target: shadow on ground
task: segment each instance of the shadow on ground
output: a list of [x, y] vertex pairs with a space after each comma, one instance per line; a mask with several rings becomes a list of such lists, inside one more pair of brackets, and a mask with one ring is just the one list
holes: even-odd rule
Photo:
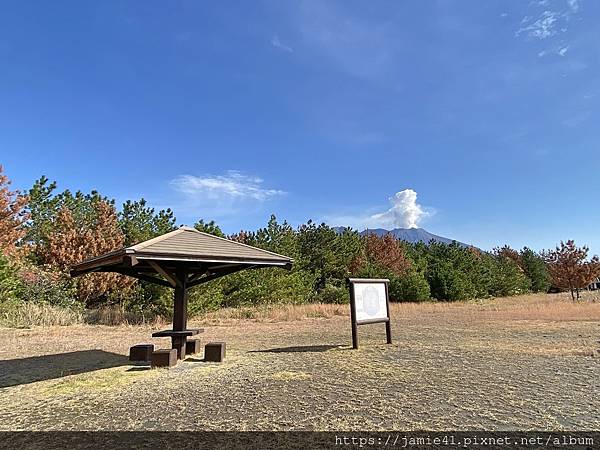
[[285, 353], [308, 352], [306, 353], [315, 352], [323, 352], [334, 349], [341, 349], [344, 347], [340, 345], [317, 345], [315, 346], [295, 346], [289, 347], [275, 348], [263, 350], [258, 350], [250, 351], [250, 353]]
[[9, 360], [0, 360], [0, 388], [25, 384], [46, 380], [108, 368], [129, 365], [128, 358], [124, 355], [97, 350], [80, 351]]

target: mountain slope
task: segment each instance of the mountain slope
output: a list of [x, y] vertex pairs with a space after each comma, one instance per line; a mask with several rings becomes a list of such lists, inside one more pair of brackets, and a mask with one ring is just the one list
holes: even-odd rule
[[[398, 239], [411, 243], [423, 242], [428, 243], [432, 240], [447, 244], [454, 242], [455, 240], [433, 234], [422, 228], [397, 228], [392, 230], [388, 230], [379, 228], [377, 229], [368, 229], [360, 232], [361, 235], [374, 234], [381, 236], [389, 233]], [[338, 233], [343, 231], [344, 227], [335, 227], [335, 229]], [[456, 241], [460, 245], [465, 247], [469, 245]]]

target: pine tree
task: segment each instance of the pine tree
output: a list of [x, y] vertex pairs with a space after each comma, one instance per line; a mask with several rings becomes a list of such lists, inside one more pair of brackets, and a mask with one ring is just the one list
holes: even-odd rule
[[[46, 263], [66, 274], [73, 265], [88, 258], [100, 255], [124, 247], [124, 236], [119, 227], [114, 206], [100, 199], [92, 205], [94, 212], [94, 220], [86, 223], [77, 223], [71, 210], [64, 206], [59, 212], [54, 230], [49, 234], [47, 244], [44, 248], [44, 259]], [[101, 297], [106, 296], [109, 292], [129, 288], [135, 280], [116, 274], [108, 273], [106, 274], [89, 274], [78, 279], [78, 294], [80, 301], [89, 304]]]
[[125, 245], [130, 246], [148, 240], [176, 229], [174, 213], [171, 209], [160, 210], [157, 214], [153, 208], [148, 207], [145, 199], [142, 198], [138, 201], [133, 201], [127, 200], [123, 205], [122, 210], [119, 214], [119, 225], [125, 237]]
[[213, 219], [209, 222], [206, 222], [202, 219], [201, 219], [193, 225], [195, 229], [202, 232], [220, 237], [225, 237], [225, 235], [220, 228]]
[[553, 285], [560, 289], [569, 290], [573, 301], [580, 298], [580, 290], [588, 286], [594, 279], [600, 275], [600, 260], [596, 255], [587, 261], [587, 256], [590, 249], [586, 246], [578, 248], [573, 240], [568, 240], [565, 244], [562, 240], [557, 249], [544, 252], [542, 256], [547, 264]]
[[551, 278], [547, 267], [543, 259], [534, 251], [526, 247], [524, 247], [520, 254], [521, 263], [526, 275], [531, 281], [531, 290], [534, 292], [540, 292], [547, 293], [551, 286]]

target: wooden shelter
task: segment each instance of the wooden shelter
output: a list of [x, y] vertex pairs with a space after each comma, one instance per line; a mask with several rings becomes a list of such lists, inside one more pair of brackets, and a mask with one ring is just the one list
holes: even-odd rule
[[70, 272], [73, 277], [91, 273], [113, 272], [174, 289], [173, 329], [153, 333], [154, 337], [171, 337], [172, 347], [176, 349], [180, 360], [185, 354], [187, 338], [202, 331], [187, 329], [187, 296], [189, 288], [241, 270], [265, 267], [279, 267], [291, 270], [293, 260], [288, 257], [230, 240], [201, 232], [191, 227], [182, 227], [176, 230], [141, 243], [86, 260], [75, 265]]

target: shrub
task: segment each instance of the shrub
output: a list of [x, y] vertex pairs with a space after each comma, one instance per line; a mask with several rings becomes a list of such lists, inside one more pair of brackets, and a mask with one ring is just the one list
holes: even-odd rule
[[341, 286], [330, 284], [326, 284], [324, 288], [316, 294], [313, 298], [314, 302], [321, 303], [344, 304], [349, 303], [349, 289], [345, 286]]
[[0, 255], [0, 303], [14, 301], [18, 300], [19, 298], [22, 285], [21, 281], [18, 276], [18, 269], [15, 263], [7, 257]]
[[76, 296], [77, 292], [74, 280], [66, 277], [60, 273], [45, 270], [36, 266], [24, 266], [19, 269], [18, 273], [21, 283], [21, 287], [19, 296], [21, 301], [28, 303], [46, 304], [66, 308], [81, 310], [82, 306], [77, 300]]
[[313, 293], [313, 288], [317, 275], [298, 269], [289, 272], [274, 268], [255, 270], [247, 270], [229, 276], [220, 280], [222, 286], [224, 298], [223, 305], [228, 307], [247, 306], [261, 304], [290, 303], [297, 304], [307, 302]]
[[162, 324], [164, 320], [162, 316], [156, 315], [152, 316], [147, 314], [133, 312], [125, 310], [119, 305], [111, 305], [107, 306], [103, 306], [97, 309], [90, 310], [86, 310], [84, 314], [84, 321], [89, 324], [113, 326], [122, 324], [131, 325], [150, 323], [155, 324]]
[[108, 300], [110, 302], [119, 304], [122, 310], [140, 317], [143, 322], [153, 320], [158, 317], [171, 318], [173, 313], [173, 290], [169, 288], [141, 281], [137, 283], [131, 288], [118, 292], [112, 292]]

